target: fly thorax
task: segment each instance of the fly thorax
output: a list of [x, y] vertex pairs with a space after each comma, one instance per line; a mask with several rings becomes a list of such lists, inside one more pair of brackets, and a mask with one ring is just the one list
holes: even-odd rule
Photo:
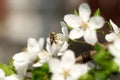
[[59, 35], [59, 34], [55, 36], [54, 42], [57, 44], [63, 44], [65, 40], [65, 36], [63, 35]]
[[28, 52], [28, 49], [27, 48], [23, 48], [23, 50], [21, 51]]

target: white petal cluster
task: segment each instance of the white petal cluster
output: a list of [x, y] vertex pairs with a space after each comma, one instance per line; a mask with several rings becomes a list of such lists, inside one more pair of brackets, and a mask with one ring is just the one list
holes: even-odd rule
[[33, 67], [40, 67], [41, 66], [49, 60], [50, 56], [48, 52], [44, 50], [40, 51], [42, 52], [39, 52], [38, 56], [39, 60], [37, 63], [33, 64]]
[[7, 77], [2, 69], [0, 69], [0, 80], [21, 80], [23, 79], [19, 76], [15, 74], [8, 76]]
[[120, 69], [120, 39], [115, 39], [112, 45], [111, 43], [108, 47], [108, 48], [110, 52], [114, 57], [115, 64], [116, 63], [117, 63], [119, 67], [119, 71]]
[[109, 45], [108, 49], [109, 47], [109, 50], [113, 56], [120, 58], [120, 39], [116, 39], [113, 43], [114, 44]]
[[41, 52], [43, 49], [44, 43], [44, 39], [42, 38], [41, 37], [37, 43], [36, 39], [32, 38], [30, 38], [28, 39], [27, 50], [24, 51], [16, 54], [13, 56], [14, 64], [15, 69], [16, 69], [18, 74], [21, 76], [25, 76], [26, 74], [27, 69], [29, 64], [33, 62], [38, 56], [39, 52]]
[[119, 37], [120, 32], [120, 28], [111, 20], [110, 19], [110, 23], [113, 29], [113, 32], [110, 33], [105, 36], [105, 38], [108, 42], [112, 42], [113, 43], [109, 45], [108, 48], [112, 56], [113, 55], [114, 56], [114, 60], [117, 65], [118, 63], [119, 69], [120, 72], [120, 35]]
[[118, 38], [119, 38], [120, 28], [111, 20], [110, 19], [110, 23], [113, 29], [113, 32], [110, 33], [105, 36], [105, 39], [109, 42], [111, 42]]
[[52, 75], [51, 80], [78, 80], [78, 78], [84, 74], [86, 74], [88, 72], [89, 68], [86, 64], [79, 64], [75, 63], [75, 56], [73, 52], [74, 51], [68, 50], [66, 51], [65, 51], [63, 56], [62, 56], [60, 61], [58, 58], [52, 58], [49, 60], [49, 64], [50, 70], [52, 73]]
[[79, 7], [79, 17], [78, 15], [70, 14], [64, 16], [64, 20], [69, 26], [73, 28], [70, 32], [70, 33], [69, 37], [74, 40], [74, 39], [78, 39], [82, 37], [83, 37], [86, 42], [90, 44], [95, 44], [97, 42], [97, 38], [96, 29], [99, 29], [103, 27], [104, 23], [104, 19], [100, 16], [95, 16], [90, 18], [91, 12], [89, 5], [86, 3], [82, 3]]
[[[67, 41], [68, 40], [68, 35], [69, 33], [68, 33], [68, 30], [67, 27], [64, 22], [61, 22], [61, 26], [62, 26], [62, 33], [57, 33], [57, 34], [56, 33], [54, 37], [55, 38], [55, 41], [53, 41], [53, 43], [51, 43], [50, 38], [47, 39], [47, 45], [46, 45], [46, 48], [49, 54], [50, 53], [51, 55], [54, 55], [54, 56], [60, 56], [63, 55], [63, 53], [67, 49], [69, 45]], [[63, 33], [63, 34], [62, 34]]]

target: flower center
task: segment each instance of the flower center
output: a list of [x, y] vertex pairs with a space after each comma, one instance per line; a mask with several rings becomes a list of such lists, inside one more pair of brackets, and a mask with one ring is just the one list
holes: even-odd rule
[[64, 41], [62, 37], [64, 37], [60, 35], [55, 33], [56, 32], [51, 32], [50, 35], [50, 40], [51, 44], [55, 43], [56, 44], [60, 44], [64, 42], [62, 41]]
[[55, 43], [58, 43], [62, 41], [62, 38], [59, 36], [55, 36]]
[[46, 51], [44, 50], [42, 50], [38, 55], [41, 60], [46, 59], [47, 59], [48, 55]]
[[65, 79], [69, 76], [70, 76], [69, 70], [67, 70], [63, 69], [63, 73], [62, 73]]
[[86, 30], [87, 26], [88, 28], [88, 23], [83, 22], [81, 26], [80, 27], [84, 30]]

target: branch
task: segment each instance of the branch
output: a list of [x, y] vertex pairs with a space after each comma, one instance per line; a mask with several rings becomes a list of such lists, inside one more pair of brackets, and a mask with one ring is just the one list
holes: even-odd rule
[[[91, 50], [91, 51], [84, 52], [79, 55], [76, 59], [76, 62], [79, 63], [84, 63], [89, 61], [93, 59], [92, 58], [96, 52], [95, 50]], [[108, 45], [111, 44], [107, 42], [107, 43], [102, 44], [104, 48], [104, 49], [108, 49]]]

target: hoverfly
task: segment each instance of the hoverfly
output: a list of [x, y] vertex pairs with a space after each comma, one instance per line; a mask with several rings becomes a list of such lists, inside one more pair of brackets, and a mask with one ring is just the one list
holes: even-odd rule
[[49, 34], [51, 44], [53, 44], [53, 42], [57, 43], [55, 41], [56, 33], [55, 32], [51, 32], [50, 35]]

